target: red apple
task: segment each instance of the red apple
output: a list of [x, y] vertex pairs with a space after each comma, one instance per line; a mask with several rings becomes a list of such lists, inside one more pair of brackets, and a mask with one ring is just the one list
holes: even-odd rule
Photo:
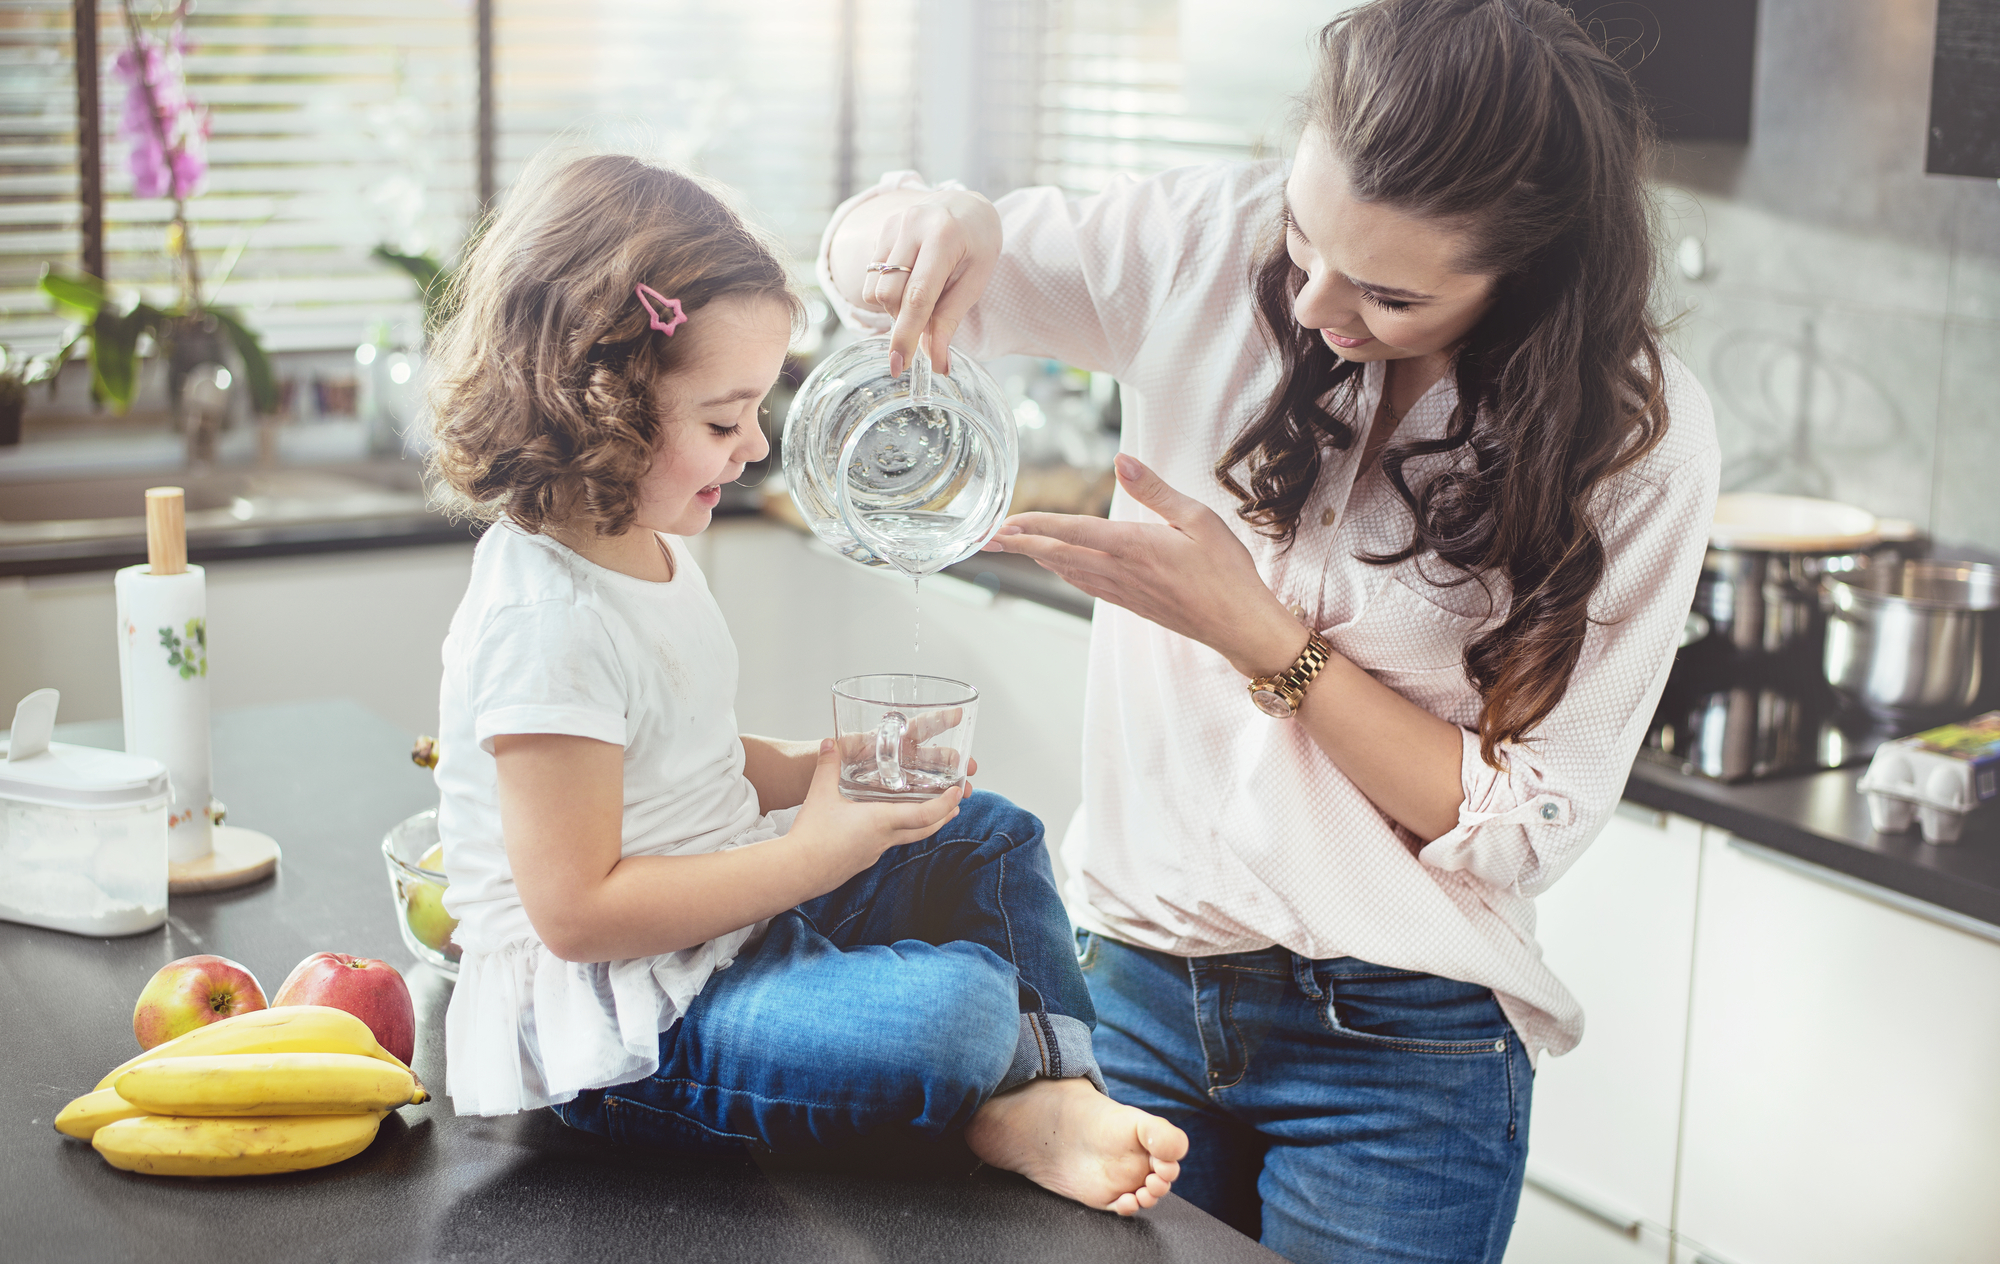
[[139, 996], [133, 1017], [134, 1034], [141, 1048], [146, 1050], [213, 1022], [239, 1014], [266, 1009], [266, 997], [254, 976], [244, 966], [222, 957], [203, 954], [176, 959], [156, 972]]
[[415, 1017], [412, 999], [402, 976], [384, 961], [321, 951], [300, 962], [287, 977], [276, 994], [272, 1006], [319, 1005], [341, 1009], [365, 1021], [382, 1047], [408, 1065], [414, 1055]]

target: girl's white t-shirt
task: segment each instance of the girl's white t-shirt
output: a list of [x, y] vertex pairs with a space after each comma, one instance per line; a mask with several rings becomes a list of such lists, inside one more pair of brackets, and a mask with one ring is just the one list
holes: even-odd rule
[[795, 810], [764, 816], [748, 779], [733, 710], [738, 654], [703, 575], [679, 539], [661, 536], [675, 563], [673, 580], [653, 583], [599, 567], [547, 536], [530, 534], [502, 519], [477, 545], [471, 580], [444, 642], [438, 767], [439, 827], [462, 960], [447, 1018], [447, 1090], [458, 1114], [505, 1114], [570, 1100], [581, 1090], [642, 1079], [658, 1069], [658, 1040], [716, 970], [725, 967], [764, 926], [759, 923], [678, 952], [614, 962], [572, 963], [555, 956], [534, 933], [516, 890], [502, 839], [492, 739], [505, 734], [550, 733], [585, 737], [624, 747], [621, 852], [625, 856], [705, 853], [777, 836], [789, 828]]

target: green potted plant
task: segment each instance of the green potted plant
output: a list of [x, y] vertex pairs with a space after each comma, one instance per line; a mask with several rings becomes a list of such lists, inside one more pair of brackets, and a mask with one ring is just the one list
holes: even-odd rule
[[[129, 144], [135, 196], [171, 196], [174, 209], [167, 233], [167, 250], [176, 263], [177, 300], [163, 309], [139, 300], [127, 308], [114, 298], [103, 278], [45, 268], [39, 286], [58, 309], [76, 322], [54, 363], [65, 363], [78, 345], [87, 341], [93, 395], [122, 413], [136, 396], [140, 337], [145, 334], [168, 360], [170, 397], [179, 416], [186, 380], [197, 367], [211, 372], [221, 361], [225, 345], [234, 351], [257, 413], [274, 412], [279, 401], [275, 375], [258, 338], [233, 311], [207, 304], [185, 206], [206, 175], [205, 143], [208, 133], [207, 111], [187, 98], [181, 63], [185, 3], [173, 10], [168, 39], [153, 39], [142, 28], [128, 0], [122, 2], [130, 42], [113, 64], [128, 87], [122, 126]], [[191, 453], [199, 457], [211, 454], [217, 416], [180, 417], [189, 434]]]
[[423, 332], [426, 339], [435, 333], [445, 317], [450, 298], [453, 268], [442, 263], [428, 251], [418, 254], [401, 253], [386, 244], [379, 244], [370, 252], [373, 258], [401, 270], [416, 283], [423, 308]]

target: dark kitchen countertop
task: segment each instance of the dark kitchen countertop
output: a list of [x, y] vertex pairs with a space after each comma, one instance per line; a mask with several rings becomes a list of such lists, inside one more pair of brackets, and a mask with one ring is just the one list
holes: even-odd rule
[[[251, 521], [190, 529], [188, 544], [189, 561], [199, 564], [237, 560], [466, 542], [477, 539], [483, 525], [451, 520], [442, 514], [413, 505], [384, 512], [289, 521]], [[129, 532], [0, 542], [0, 578], [114, 570], [146, 561], [145, 537], [136, 517]], [[979, 554], [942, 572], [1001, 594], [1027, 599], [1087, 619], [1091, 617], [1093, 600], [1026, 558], [1004, 554]], [[760, 514], [764, 495], [756, 486], [726, 485], [716, 518], [739, 518]], [[138, 481], [156, 485], [174, 485], [180, 474], [161, 472]], [[415, 472], [391, 467], [390, 477], [414, 484]], [[257, 473], [224, 469], [222, 475]], [[114, 481], [132, 481], [131, 476], [114, 476]], [[313, 467], [296, 467], [297, 472], [310, 473]]]
[[[0, 1137], [0, 1223], [7, 1225], [7, 1258], [23, 1261], [497, 1260], [942, 1261], [1274, 1261], [1279, 1258], [1175, 1197], [1131, 1221], [1087, 1210], [999, 1171], [905, 1176], [864, 1170], [816, 1171], [673, 1162], [567, 1129], [546, 1110], [498, 1119], [458, 1119], [445, 1096], [442, 1024], [451, 982], [411, 960], [398, 935], [378, 842], [389, 825], [436, 802], [431, 776], [406, 759], [410, 736], [351, 702], [316, 702], [221, 712], [214, 721], [215, 784], [235, 823], [273, 834], [284, 851], [276, 877], [239, 891], [173, 899], [167, 927], [137, 936], [102, 941], [0, 921], [0, 1055], [8, 1065]], [[160, 964], [196, 952], [218, 953], [244, 963], [271, 989], [304, 956], [323, 949], [380, 957], [406, 972], [420, 1020], [415, 1069], [437, 1097], [394, 1113], [362, 1156], [318, 1171], [271, 1177], [204, 1180], [146, 1177], [113, 1170], [87, 1146], [54, 1133], [53, 1114], [135, 1050], [129, 1022], [133, 999]], [[59, 726], [58, 739], [115, 748], [123, 743], [116, 721]]]
[[[939, 573], [984, 588], [993, 593], [1030, 600], [1053, 609], [1085, 619], [1093, 618], [1094, 599], [1024, 556], [999, 552], [980, 552], [965, 560], [946, 567]], [[812, 540], [814, 535], [801, 521], [784, 513], [764, 511], [767, 520]], [[717, 518], [727, 516], [726, 507], [717, 511]], [[831, 546], [818, 545], [832, 553]]]
[[1094, 599], [1023, 555], [983, 552], [944, 569], [943, 574], [965, 580], [995, 593], [1023, 598], [1084, 619], [1092, 618]]
[[0, 483], [0, 576], [29, 576], [114, 570], [146, 561], [142, 490], [153, 485], [187, 487], [188, 560], [200, 564], [232, 560], [466, 542], [479, 535], [474, 524], [453, 521], [428, 506], [416, 463], [387, 457], [358, 462], [261, 466], [220, 465], [196, 470], [112, 470], [100, 472], [56, 472], [40, 478], [12, 477]]
[[[453, 543], [469, 543], [478, 537], [478, 528], [431, 513], [414, 513], [403, 516], [256, 527], [189, 534], [188, 561], [199, 565], [235, 560]], [[0, 547], [0, 577], [44, 575], [114, 570], [148, 561], [143, 534], [109, 539], [51, 541]]]
[[1967, 816], [1959, 843], [1935, 846], [1924, 843], [1916, 827], [1901, 835], [1880, 835], [1872, 829], [1865, 797], [1854, 788], [1865, 769], [1855, 767], [1758, 782], [1728, 784], [1676, 771], [1641, 759], [1635, 764], [1623, 795], [1629, 802], [1702, 821], [1782, 855], [1881, 890], [1895, 901], [1914, 901], [1981, 924], [1963, 928], [2000, 939], [2000, 807], [1988, 804]]

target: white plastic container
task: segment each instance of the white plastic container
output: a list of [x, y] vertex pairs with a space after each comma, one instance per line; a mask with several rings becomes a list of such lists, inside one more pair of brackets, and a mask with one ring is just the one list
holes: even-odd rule
[[59, 696], [55, 690], [40, 690], [20, 702], [0, 767], [0, 919], [92, 936], [119, 936], [151, 930], [164, 922], [167, 912], [168, 775], [163, 763], [150, 758], [50, 741]]
[[1874, 755], [1867, 773], [1856, 784], [1868, 797], [1872, 824], [1880, 833], [1901, 833], [1918, 822], [1925, 842], [1936, 845], [1958, 842], [1966, 815], [1984, 802], [2000, 796], [2000, 710], [1958, 724], [1948, 725], [1884, 744]]

